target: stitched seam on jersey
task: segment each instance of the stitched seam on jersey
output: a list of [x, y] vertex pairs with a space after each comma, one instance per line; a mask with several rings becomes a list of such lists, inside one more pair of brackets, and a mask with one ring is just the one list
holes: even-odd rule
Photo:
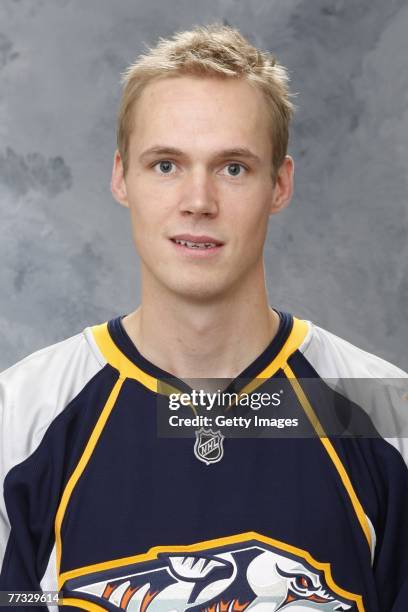
[[59, 575], [61, 563], [62, 547], [62, 538], [61, 531], [63, 521], [67, 507], [74, 489], [78, 481], [85, 469], [97, 444], [112, 411], [115, 406], [125, 378], [119, 377], [115, 383], [103, 408], [96, 424], [87, 443], [78, 463], [66, 485], [56, 514], [55, 523], [56, 563], [58, 582], [59, 584], [60, 579]]
[[343, 464], [334, 447], [325, 432], [307, 397], [293, 371], [288, 364], [283, 368], [285, 374], [292, 386], [299, 401], [307, 416], [335, 467], [348, 494], [352, 505], [369, 546], [370, 556], [372, 553], [372, 545], [370, 529], [368, 523], [366, 514], [357, 496], [351, 481]]

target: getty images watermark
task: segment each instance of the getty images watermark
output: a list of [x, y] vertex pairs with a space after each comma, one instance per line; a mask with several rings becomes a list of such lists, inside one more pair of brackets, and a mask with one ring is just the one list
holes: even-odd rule
[[283, 393], [283, 389], [271, 394], [266, 392], [260, 393], [254, 392], [250, 394], [245, 392], [240, 393], [234, 392], [226, 392], [218, 389], [214, 392], [209, 392], [202, 389], [193, 389], [189, 392], [180, 392], [170, 393], [169, 398], [169, 410], [177, 410], [183, 406], [192, 406], [205, 408], [208, 411], [213, 409], [217, 406], [225, 407], [234, 405], [250, 407], [253, 410], [258, 410], [263, 407], [270, 406], [280, 406]]
[[224, 381], [204, 380], [192, 381], [168, 380], [159, 382], [157, 400], [157, 437], [168, 438], [193, 438], [191, 445], [186, 441], [181, 444], [182, 449], [190, 450], [198, 460], [208, 466], [220, 463], [235, 445], [225, 441], [229, 438], [374, 438], [381, 437], [395, 440], [398, 445], [401, 439], [408, 436], [408, 403], [407, 380], [351, 379], [285, 378], [277, 376], [277, 378]]
[[[194, 389], [189, 393], [170, 393], [169, 398], [169, 410], [176, 411], [183, 407], [201, 409], [209, 412], [220, 408], [241, 407], [249, 408], [253, 411], [258, 411], [262, 408], [269, 407], [277, 407], [281, 405], [283, 390], [271, 394], [267, 393], [248, 393], [224, 392], [219, 389], [215, 392]], [[170, 427], [204, 427], [208, 428], [217, 427], [239, 428], [247, 430], [251, 427], [275, 427], [279, 429], [298, 426], [298, 419], [269, 417], [261, 417], [257, 414], [245, 416], [232, 414], [228, 415], [224, 413], [211, 416], [207, 414], [199, 414], [187, 417], [176, 414], [170, 415], [168, 421]]]
[[300, 437], [323, 437], [408, 438], [408, 379], [335, 379], [299, 378], [292, 380], [282, 377], [273, 377], [268, 379], [199, 379], [185, 381], [170, 379], [158, 381], [157, 410], [157, 429], [159, 437], [175, 438], [194, 437], [198, 429], [212, 430], [226, 437]]
[[245, 383], [241, 380], [241, 390], [237, 391], [229, 388], [228, 381], [207, 381], [207, 386], [201, 380], [202, 388], [189, 388], [185, 390], [175, 389], [172, 381], [162, 382], [161, 394], [158, 404], [158, 433], [160, 437], [194, 437], [196, 431], [200, 428], [208, 430], [218, 431], [227, 437], [257, 437], [262, 434], [264, 429], [274, 429], [281, 432], [285, 429], [296, 429], [299, 425], [299, 416], [288, 407], [284, 408], [285, 398], [285, 389], [283, 384], [273, 389], [258, 391], [245, 388]]

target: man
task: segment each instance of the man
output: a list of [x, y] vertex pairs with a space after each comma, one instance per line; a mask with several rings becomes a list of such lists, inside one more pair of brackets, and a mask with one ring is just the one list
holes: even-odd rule
[[[408, 477], [401, 440], [386, 441], [377, 433], [378, 397], [366, 396], [349, 379], [370, 378], [405, 379], [405, 372], [310, 323], [270, 307], [265, 284], [262, 252], [269, 218], [287, 206], [293, 191], [293, 160], [286, 153], [292, 111], [286, 71], [267, 53], [256, 49], [231, 27], [215, 25], [178, 34], [161, 42], [127, 70], [118, 126], [118, 148], [113, 162], [112, 193], [130, 212], [135, 244], [141, 260], [141, 304], [137, 309], [33, 354], [1, 374], [1, 470], [5, 485], [0, 507], [1, 590], [61, 590], [67, 609], [161, 611], [315, 610], [406, 611], [408, 564]], [[155, 416], [190, 414], [191, 402], [178, 412], [165, 411], [159, 400], [193, 393], [190, 379], [227, 379], [223, 389], [254, 399], [255, 391], [279, 389], [284, 396], [278, 412], [289, 429], [302, 421], [302, 436], [228, 436], [212, 425], [192, 428], [192, 437], [159, 435]], [[397, 383], [380, 407], [393, 415], [401, 398]], [[338, 436], [355, 418], [370, 435]], [[220, 412], [225, 416], [245, 419], [251, 412], [236, 404]], [[324, 411], [332, 402], [343, 429]], [[317, 391], [306, 380], [321, 382]], [[270, 418], [271, 430], [279, 422]]]

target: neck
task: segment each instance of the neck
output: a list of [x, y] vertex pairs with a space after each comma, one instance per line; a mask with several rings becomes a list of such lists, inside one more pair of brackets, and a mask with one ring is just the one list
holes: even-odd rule
[[123, 319], [124, 328], [141, 354], [158, 367], [181, 379], [208, 378], [235, 378], [263, 351], [272, 340], [279, 328], [279, 315], [269, 307], [263, 273], [261, 282], [256, 286], [253, 275], [251, 281], [252, 287], [242, 284], [239, 289], [211, 303], [194, 303], [169, 291], [164, 297], [162, 288], [156, 292], [151, 283], [148, 290], [142, 284], [142, 303], [137, 309]]

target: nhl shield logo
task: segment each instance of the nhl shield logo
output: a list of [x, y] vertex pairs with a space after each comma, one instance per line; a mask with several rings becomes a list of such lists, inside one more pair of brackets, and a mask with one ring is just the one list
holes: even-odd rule
[[215, 463], [221, 460], [223, 456], [223, 443], [224, 437], [219, 430], [214, 432], [210, 429], [201, 428], [195, 432], [196, 438], [194, 449], [195, 456], [201, 461], [207, 464]]

